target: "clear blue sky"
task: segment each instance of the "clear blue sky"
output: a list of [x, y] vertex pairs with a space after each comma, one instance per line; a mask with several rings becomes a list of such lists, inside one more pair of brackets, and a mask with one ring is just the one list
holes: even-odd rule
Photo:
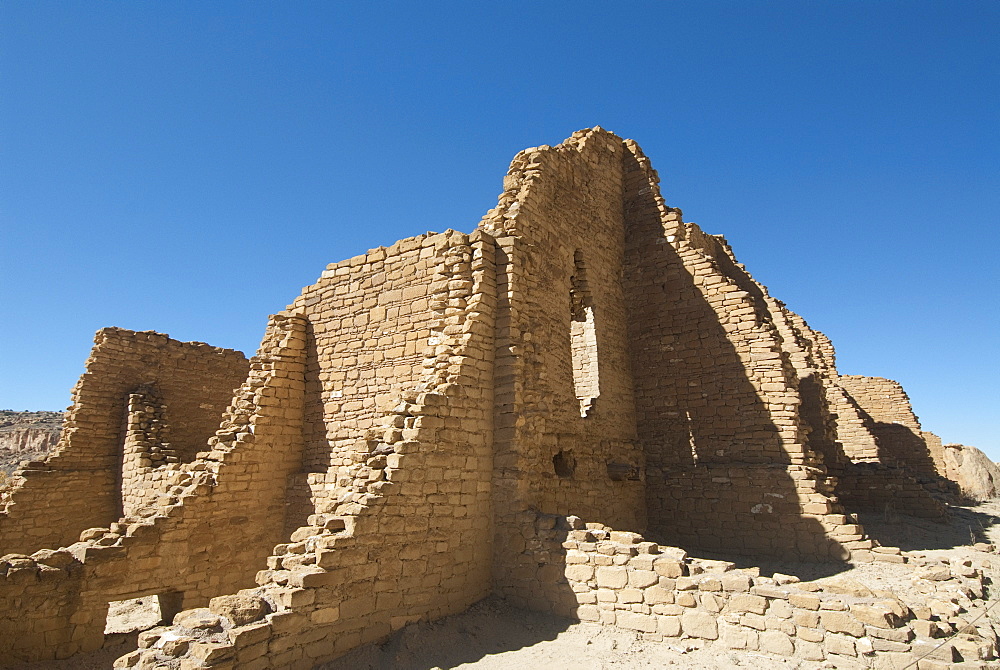
[[639, 142], [659, 170], [666, 199], [709, 232], [724, 234], [757, 279], [836, 343], [841, 373], [887, 376], [904, 384], [925, 427], [947, 440], [979, 446], [999, 460], [1000, 286], [996, 261], [1000, 199], [1000, 1], [588, 2], [131, 2], [6, 0], [0, 14], [0, 409], [65, 408], [98, 328], [114, 324], [253, 352], [269, 314], [281, 309], [329, 263], [425, 230], [471, 230], [495, 201], [510, 159], [523, 147], [557, 143], [579, 128], [600, 125]]

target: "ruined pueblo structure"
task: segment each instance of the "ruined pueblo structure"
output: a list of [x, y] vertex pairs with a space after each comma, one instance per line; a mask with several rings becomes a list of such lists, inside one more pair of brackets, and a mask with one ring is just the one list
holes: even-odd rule
[[[43, 461], [27, 462], [12, 475], [0, 511], [0, 659], [10, 663], [67, 657], [102, 647], [109, 603], [156, 594], [165, 624], [140, 635], [140, 648], [116, 661], [119, 668], [307, 669], [407, 625], [456, 613], [492, 593], [520, 606], [638, 631], [651, 640], [717, 639], [732, 647], [815, 660], [846, 658], [864, 666], [879, 654], [915, 659], [950, 615], [982, 605], [982, 571], [963, 565], [939, 580], [961, 593], [936, 611], [886, 594], [835, 594], [802, 588], [690, 552], [821, 562], [907, 562], [898, 548], [878, 546], [852, 514], [873, 509], [939, 519], [957, 488], [947, 478], [941, 441], [923, 432], [900, 385], [887, 379], [839, 375], [831, 343], [752, 278], [721, 237], [707, 234], [663, 201], [652, 165], [635, 143], [596, 127], [575, 133], [564, 144], [527, 149], [514, 158], [497, 205], [473, 231], [419, 235], [327, 267], [283, 312], [272, 316], [256, 356], [114, 327], [99, 331], [55, 452]], [[939, 654], [991, 656], [987, 632], [972, 630]]]

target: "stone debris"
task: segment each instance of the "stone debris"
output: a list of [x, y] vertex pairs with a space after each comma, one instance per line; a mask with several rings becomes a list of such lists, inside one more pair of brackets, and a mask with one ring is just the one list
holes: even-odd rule
[[[0, 538], [0, 663], [68, 657], [102, 647], [109, 602], [157, 595], [163, 624], [140, 634], [139, 648], [116, 661], [118, 668], [310, 668], [414, 623], [452, 615], [491, 594], [517, 606], [634, 631], [650, 641], [695, 648], [703, 642], [846, 667], [906, 666], [943, 638], [948, 642], [919, 664], [994, 660], [997, 636], [980, 619], [988, 587], [975, 564], [944, 565], [873, 541], [855, 513], [892, 507], [902, 513], [941, 520], [958, 489], [941, 468], [933, 438], [923, 432], [900, 386], [887, 379], [839, 375], [832, 345], [751, 278], [722, 237], [708, 235], [663, 202], [656, 172], [635, 143], [598, 128], [577, 132], [560, 146], [527, 149], [514, 158], [498, 203], [473, 232], [427, 233], [332, 265], [285, 310], [271, 317], [260, 348], [249, 362], [238, 352], [115, 328], [100, 330], [54, 454], [17, 469], [3, 495]], [[911, 571], [919, 602], [843, 580], [807, 581], [690, 555], [690, 551], [807, 561], [871, 563]]]

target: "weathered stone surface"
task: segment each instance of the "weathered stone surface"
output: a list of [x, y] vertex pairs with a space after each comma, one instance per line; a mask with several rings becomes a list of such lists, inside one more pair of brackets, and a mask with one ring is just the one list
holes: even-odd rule
[[759, 640], [760, 650], [784, 656], [792, 656], [794, 652], [794, 647], [791, 638], [786, 634], [780, 631], [770, 630], [759, 633]]
[[191, 629], [209, 629], [218, 628], [222, 625], [220, 617], [207, 608], [199, 608], [182, 612], [176, 615], [173, 620], [173, 624], [182, 628]]
[[245, 594], [222, 596], [211, 599], [209, 606], [210, 611], [226, 618], [235, 626], [242, 626], [262, 618], [267, 612], [267, 605], [261, 597]]
[[893, 628], [897, 626], [901, 623], [899, 615], [887, 606], [883, 604], [863, 605], [865, 604], [856, 604], [850, 606], [850, 611], [853, 616], [862, 623], [881, 628]]
[[820, 617], [822, 626], [829, 632], [838, 633], [846, 633], [855, 637], [860, 637], [864, 635], [864, 626], [847, 612], [835, 611], [822, 611]]
[[718, 638], [718, 624], [715, 616], [711, 614], [703, 612], [691, 611], [693, 612], [686, 612], [680, 617], [682, 629], [685, 635], [692, 637], [714, 640]]

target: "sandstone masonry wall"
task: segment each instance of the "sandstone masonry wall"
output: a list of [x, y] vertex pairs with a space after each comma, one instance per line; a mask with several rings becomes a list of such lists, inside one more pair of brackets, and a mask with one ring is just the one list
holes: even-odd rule
[[[405, 390], [380, 419], [382, 431], [369, 430], [369, 454], [349, 470], [355, 495], [325, 513], [315, 514], [284, 543], [278, 545], [257, 578], [259, 587], [212, 600], [210, 609], [180, 613], [172, 628], [153, 630], [143, 640], [144, 649], [120, 660], [120, 664], [168, 665], [179, 661], [195, 667], [258, 668], [309, 668], [365, 642], [380, 639], [408, 623], [461, 611], [490, 592], [490, 492], [493, 380], [493, 241], [481, 234], [446, 233], [421, 242], [434, 252], [424, 257], [422, 270], [434, 278], [427, 298], [437, 317], [432, 336], [438, 341], [421, 349], [424, 371], [417, 388]], [[169, 643], [160, 643], [167, 631]]]
[[[304, 524], [309, 513], [332, 511], [343, 496], [350, 496], [353, 473], [369, 457], [367, 431], [380, 427], [379, 421], [397, 404], [404, 390], [417, 391], [428, 371], [425, 366], [427, 350], [441, 345], [443, 335], [440, 324], [441, 310], [465, 308], [460, 299], [439, 298], [444, 303], [431, 305], [431, 286], [442, 279], [434, 274], [443, 260], [438, 257], [448, 246], [448, 234], [416, 236], [327, 267], [316, 284], [306, 287], [290, 308], [300, 311], [309, 321], [309, 360], [307, 370], [307, 401], [305, 421], [306, 449], [302, 472], [296, 475], [288, 532]], [[466, 278], [455, 278], [455, 282], [468, 282]], [[390, 429], [402, 431], [403, 425]]]
[[73, 403], [66, 416], [60, 441], [54, 453], [41, 462], [32, 462], [12, 474], [12, 485], [0, 504], [0, 552], [29, 553], [38, 549], [65, 546], [75, 541], [83, 529], [116, 522], [122, 511], [122, 463], [128, 395], [141, 386], [155, 390], [171, 420], [171, 439], [179, 461], [192, 460], [215, 430], [234, 389], [246, 378], [248, 363], [240, 352], [212, 347], [203, 343], [182, 343], [158, 333], [106, 328], [98, 332], [85, 371], [73, 391]]
[[283, 537], [286, 479], [301, 463], [306, 327], [303, 317], [277, 314], [271, 321], [246, 382], [238, 390], [214, 436], [207, 441], [210, 451], [200, 452], [192, 463], [164, 465], [171, 475], [158, 480], [162, 484], [154, 501], [106, 526], [88, 529], [78, 536], [81, 540], [59, 550], [43, 549], [30, 554], [8, 553], [0, 559], [0, 664], [65, 656], [102, 647], [109, 602], [159, 593], [173, 610], [207, 603], [211, 597], [253, 584], [253, 572], [263, 563], [272, 545]]
[[877, 377], [845, 376], [838, 378], [839, 384], [847, 391], [862, 410], [875, 422], [873, 432], [879, 444], [879, 461], [885, 464], [899, 464], [916, 473], [930, 477], [937, 475], [931, 455], [922, 437], [919, 421], [914, 414], [908, 397], [900, 384], [892, 380]]
[[658, 177], [635, 143], [626, 143], [626, 259], [624, 281], [630, 312], [630, 337], [639, 433], [646, 456], [647, 505], [650, 533], [671, 543], [712, 551], [843, 559], [850, 548], [866, 549], [863, 532], [842, 514], [816, 453], [806, 444], [809, 430], [798, 413], [802, 401], [797, 373], [770, 309], [765, 291], [736, 263], [725, 241], [682, 221], [680, 211], [666, 206], [658, 188]]
[[497, 206], [484, 217], [480, 228], [496, 238], [498, 295], [496, 354], [495, 461], [493, 489], [497, 552], [494, 567], [495, 590], [517, 600], [526, 594], [515, 566], [522, 548], [521, 535], [522, 515], [534, 510], [552, 514], [578, 513], [629, 527], [644, 527], [643, 456], [636, 434], [632, 379], [628, 355], [628, 305], [619, 279], [624, 257], [623, 185], [621, 167], [624, 150], [621, 140], [606, 132], [579, 133], [558, 147], [540, 147], [522, 151], [513, 161]]
[[[163, 625], [141, 635], [140, 649], [119, 659], [116, 667], [261, 670], [311, 667], [416, 621], [457, 613], [491, 592], [527, 607], [636, 630], [653, 640], [686, 637], [724, 640], [730, 646], [837, 663], [878, 651], [909, 656], [928, 619], [887, 595], [829, 599], [721, 561], [689, 560], [687, 549], [792, 559], [907, 562], [899, 549], [878, 547], [841, 503], [875, 506], [887, 495], [909, 510], [943, 511], [928, 493], [934, 461], [884, 426], [920, 431], [904, 394], [892, 381], [838, 376], [831, 343], [751, 278], [722, 237], [707, 234], [666, 205], [649, 161], [634, 143], [597, 128], [576, 133], [561, 145], [531, 148], [515, 156], [498, 202], [473, 233], [428, 233], [334, 264], [271, 322], [248, 374], [235, 354], [147, 334], [105, 330], [77, 393], [61, 452], [21, 473], [0, 525], [0, 537], [32, 537], [0, 560], [0, 662], [62, 657], [101, 646], [108, 602], [157, 593], [167, 605]], [[26, 533], [54, 506], [77, 501], [81, 491], [97, 492], [100, 509], [57, 528]], [[971, 605], [983, 596], [981, 574], [963, 564], [947, 574]], [[221, 419], [210, 417], [228, 374], [242, 382]], [[51, 471], [67, 477], [68, 493], [32, 496]], [[219, 366], [208, 384], [205, 357]], [[937, 621], [958, 613], [943, 605]]]

